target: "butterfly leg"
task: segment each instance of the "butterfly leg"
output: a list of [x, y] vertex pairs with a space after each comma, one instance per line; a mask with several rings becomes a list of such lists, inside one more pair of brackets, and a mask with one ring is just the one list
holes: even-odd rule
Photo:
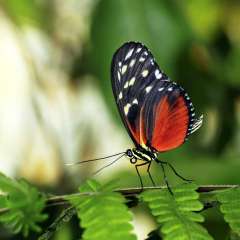
[[194, 180], [187, 179], [180, 175], [171, 164], [165, 161], [162, 161], [157, 159], [157, 163], [158, 161], [159, 163], [168, 165], [172, 170], [176, 176], [177, 176], [184, 181], [188, 182], [192, 182]]
[[173, 193], [169, 185], [166, 175], [164, 166], [164, 162], [163, 164], [162, 161], [157, 162], [160, 163], [163, 173], [164, 176], [164, 180], [171, 195], [173, 195]]
[[148, 168], [147, 167], [147, 172], [151, 181], [153, 185], [153, 186], [157, 186], [156, 185], [152, 177], [150, 172], [150, 168], [152, 161], [149, 161]]
[[146, 162], [140, 164], [136, 164], [135, 167], [137, 174], [139, 178], [141, 187], [140, 192], [144, 191], [143, 190], [143, 184], [141, 176], [139, 172], [138, 167], [143, 166], [150, 163], [148, 162], [150, 161], [146, 161]]

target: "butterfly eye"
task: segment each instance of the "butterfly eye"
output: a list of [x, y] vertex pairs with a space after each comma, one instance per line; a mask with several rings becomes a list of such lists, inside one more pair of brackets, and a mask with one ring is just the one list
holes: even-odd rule
[[129, 158], [132, 158], [133, 156], [132, 150], [131, 149], [127, 149], [126, 154]]

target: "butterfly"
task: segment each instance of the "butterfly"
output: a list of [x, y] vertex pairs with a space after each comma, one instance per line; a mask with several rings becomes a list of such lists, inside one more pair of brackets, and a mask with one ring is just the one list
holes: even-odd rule
[[203, 116], [196, 117], [194, 108], [189, 96], [181, 86], [175, 82], [171, 81], [169, 77], [160, 69], [149, 49], [141, 43], [137, 42], [126, 42], [114, 54], [111, 65], [111, 78], [112, 88], [117, 107], [123, 123], [135, 146], [135, 147], [126, 151], [125, 154], [135, 166], [142, 188], [143, 184], [138, 169], [139, 166], [148, 165], [147, 171], [153, 183], [154, 182], [150, 173], [150, 167], [153, 160], [161, 164], [167, 186], [169, 187], [166, 177], [164, 168], [164, 164], [168, 164], [178, 176], [182, 178], [168, 162], [161, 161], [157, 158], [157, 154], [163, 152], [171, 150], [180, 146], [187, 140], [188, 136], [201, 127], [203, 120]]

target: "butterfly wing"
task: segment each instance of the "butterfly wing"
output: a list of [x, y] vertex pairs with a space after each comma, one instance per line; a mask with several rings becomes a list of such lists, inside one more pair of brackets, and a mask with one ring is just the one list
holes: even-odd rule
[[120, 115], [127, 130], [135, 145], [160, 152], [169, 150], [179, 146], [184, 142], [187, 136], [201, 126], [202, 122], [202, 118], [195, 118], [194, 108], [190, 99], [182, 87], [173, 82], [160, 70], [151, 53], [142, 43], [128, 42], [117, 50], [113, 57], [111, 69], [111, 75], [113, 91]]

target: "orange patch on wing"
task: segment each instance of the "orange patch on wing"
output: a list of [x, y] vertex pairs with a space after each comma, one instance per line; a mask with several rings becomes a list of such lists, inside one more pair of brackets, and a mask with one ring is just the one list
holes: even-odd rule
[[128, 121], [127, 124], [129, 129], [132, 135], [135, 140], [135, 142], [139, 144], [143, 147], [145, 146], [147, 141], [146, 139], [145, 128], [145, 124], [143, 114], [143, 109], [141, 109], [140, 114], [139, 121], [135, 122], [136, 126], [131, 126], [131, 125]]
[[146, 138], [146, 131], [145, 126], [146, 128], [145, 124], [146, 126], [145, 121], [143, 115], [143, 109], [142, 107], [140, 114], [140, 120], [139, 124], [140, 132], [140, 146], [141, 144], [143, 148], [145, 146], [147, 141]]
[[169, 150], [177, 147], [183, 143], [186, 136], [189, 121], [188, 110], [185, 101], [183, 97], [179, 97], [174, 104], [175, 105], [170, 106], [166, 96], [161, 102], [160, 102], [156, 108], [155, 123], [153, 131], [152, 139], [151, 144], [157, 151], [161, 152]]

